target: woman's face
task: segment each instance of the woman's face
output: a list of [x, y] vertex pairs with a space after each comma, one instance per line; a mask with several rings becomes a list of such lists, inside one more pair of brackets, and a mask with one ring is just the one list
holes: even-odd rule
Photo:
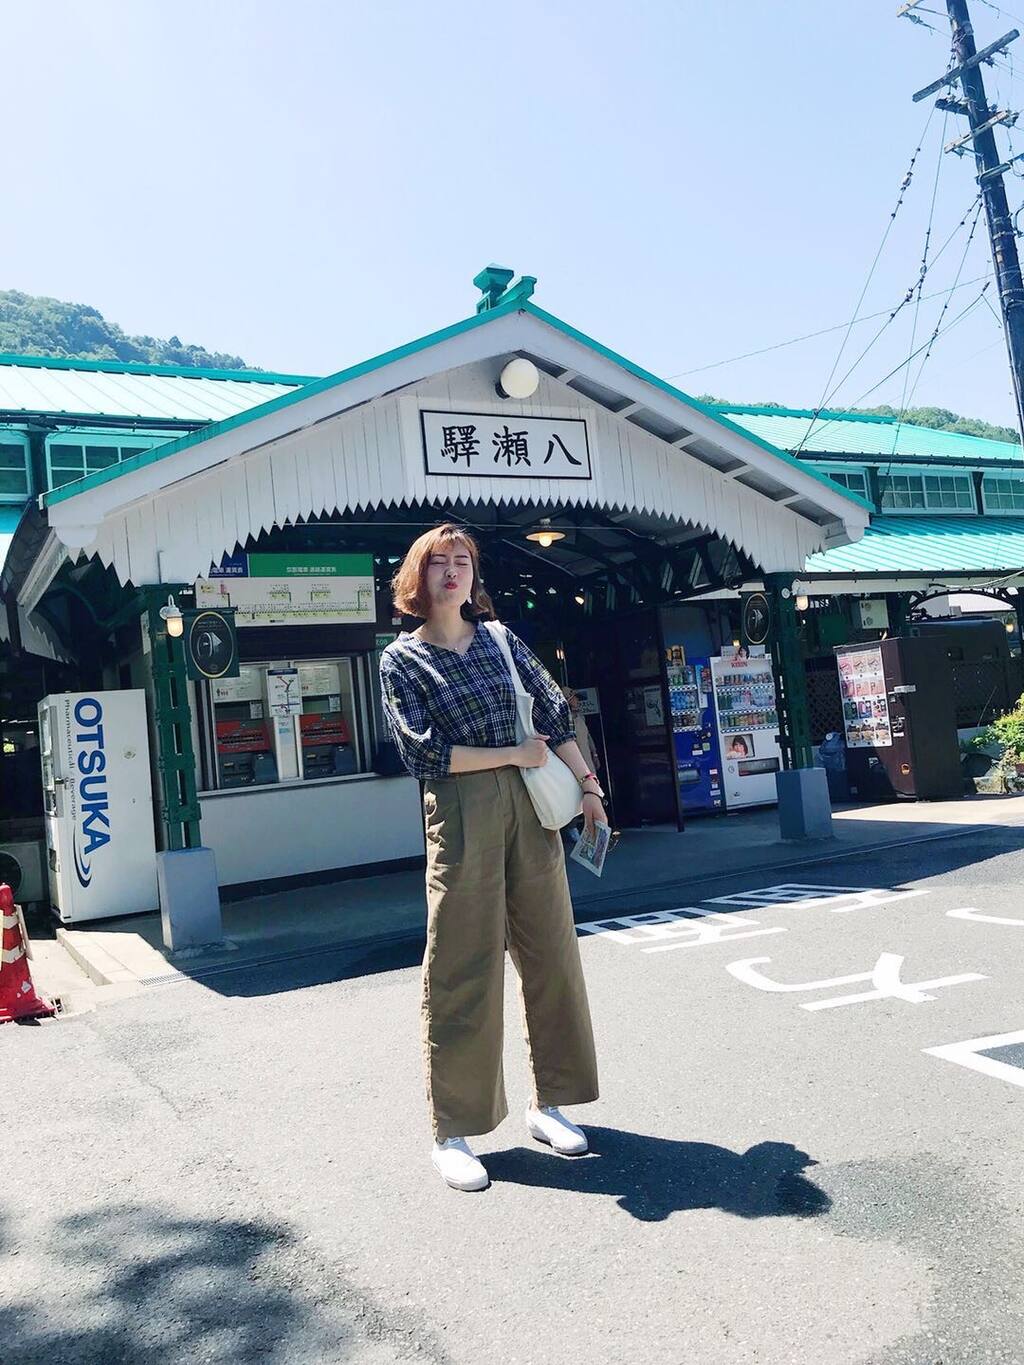
[[472, 559], [468, 547], [463, 543], [457, 541], [438, 548], [430, 557], [426, 571], [426, 582], [427, 594], [432, 605], [442, 607], [454, 604], [461, 608], [471, 597], [474, 576]]

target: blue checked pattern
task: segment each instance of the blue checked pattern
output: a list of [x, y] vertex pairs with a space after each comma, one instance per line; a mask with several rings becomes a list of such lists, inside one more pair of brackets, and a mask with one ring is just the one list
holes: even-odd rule
[[[503, 656], [488, 631], [478, 623], [475, 637], [465, 655], [430, 644], [410, 634], [400, 636], [382, 653], [380, 669], [384, 710], [402, 760], [412, 776], [423, 779], [449, 776], [452, 746], [501, 747], [516, 745], [516, 710], [514, 689]], [[549, 673], [523, 642], [510, 631], [507, 638], [524, 686], [534, 698], [534, 721], [538, 732], [549, 735], [552, 748], [575, 738], [575, 726], [567, 702]]]

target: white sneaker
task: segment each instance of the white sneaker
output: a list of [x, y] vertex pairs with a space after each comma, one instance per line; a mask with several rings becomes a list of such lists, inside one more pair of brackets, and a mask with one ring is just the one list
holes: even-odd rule
[[526, 1113], [526, 1120], [529, 1131], [535, 1139], [547, 1143], [557, 1152], [564, 1155], [579, 1155], [588, 1151], [588, 1141], [584, 1132], [569, 1120], [555, 1107], [548, 1107], [537, 1109], [528, 1106]]
[[485, 1167], [474, 1155], [464, 1138], [451, 1138], [441, 1143], [435, 1142], [432, 1154], [432, 1163], [449, 1187], [462, 1191], [475, 1191], [485, 1189], [489, 1183], [489, 1177]]

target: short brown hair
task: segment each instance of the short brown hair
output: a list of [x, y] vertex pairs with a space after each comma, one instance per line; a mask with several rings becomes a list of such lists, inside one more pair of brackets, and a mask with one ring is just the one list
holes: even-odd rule
[[429, 610], [429, 601], [426, 591], [426, 572], [431, 556], [440, 549], [447, 549], [455, 543], [465, 544], [470, 556], [473, 568], [473, 579], [470, 600], [462, 606], [462, 616], [469, 620], [491, 619], [494, 615], [493, 605], [483, 586], [480, 574], [480, 559], [479, 548], [473, 536], [461, 525], [446, 523], [424, 533], [409, 548], [391, 583], [394, 605], [402, 613], [425, 620]]

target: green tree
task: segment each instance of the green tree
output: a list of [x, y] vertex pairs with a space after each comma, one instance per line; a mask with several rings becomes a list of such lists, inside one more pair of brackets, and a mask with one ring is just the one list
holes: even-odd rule
[[[982, 438], [1020, 444], [1020, 435], [1014, 428], [989, 423], [980, 419], [965, 417], [946, 409], [935, 407], [921, 407], [906, 409], [902, 416], [902, 421], [908, 424], [959, 433]], [[899, 410], [889, 405], [881, 405], [876, 407], [835, 410], [854, 414], [885, 417], [895, 419], [900, 417]], [[731, 406], [730, 401], [708, 394], [698, 395], [698, 401], [708, 404], [727, 407]], [[780, 408], [784, 406], [772, 401], [756, 404], [768, 408]]]
[[252, 368], [239, 356], [207, 351], [203, 346], [182, 343], [176, 335], [165, 341], [148, 336], [129, 336], [116, 324], [108, 322], [96, 308], [12, 290], [0, 292], [0, 353], [172, 365], [232, 370]]

